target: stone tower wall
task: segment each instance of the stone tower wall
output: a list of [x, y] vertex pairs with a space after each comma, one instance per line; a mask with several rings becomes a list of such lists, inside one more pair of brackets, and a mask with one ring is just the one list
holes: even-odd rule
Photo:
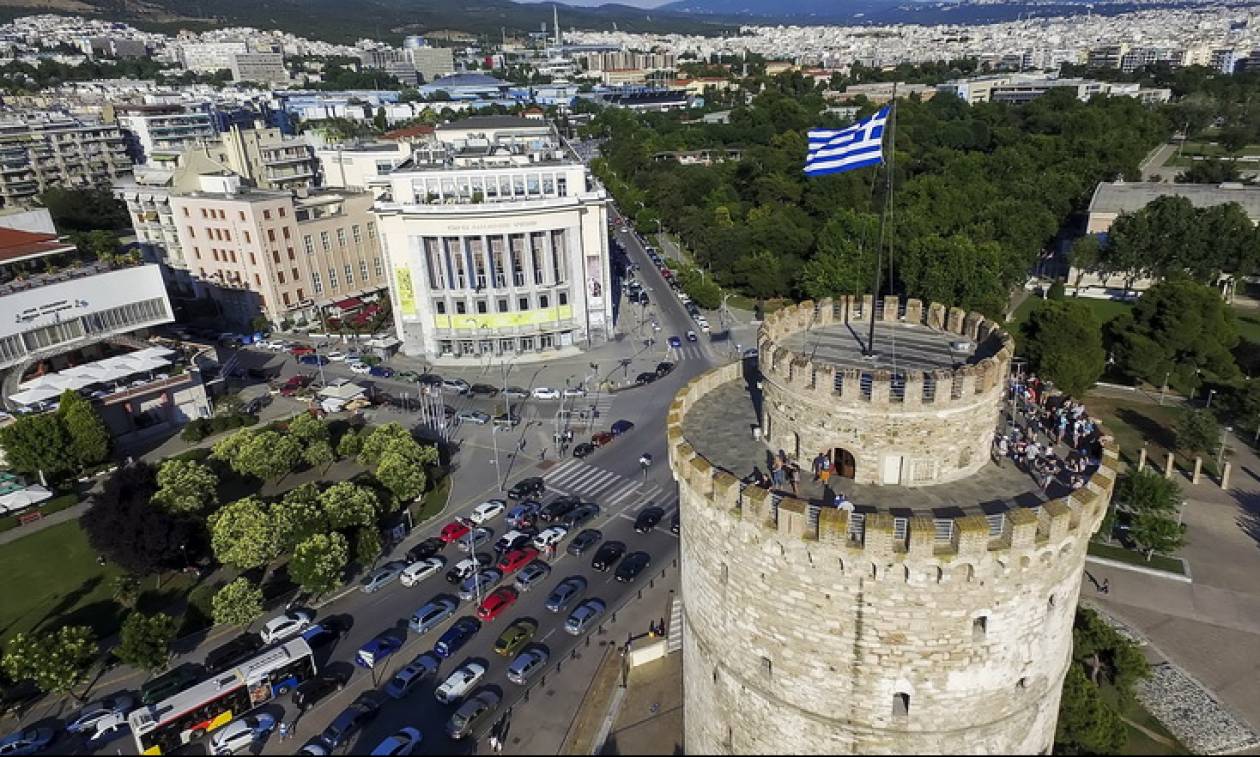
[[[863, 298], [844, 297], [837, 301], [805, 302], [768, 315], [759, 332], [759, 360], [765, 397], [762, 423], [771, 448], [789, 450], [806, 462], [818, 453], [841, 447], [855, 456], [855, 480], [862, 484], [930, 485], [964, 478], [976, 472], [987, 462], [1004, 394], [1004, 382], [1015, 347], [1009, 335], [982, 315], [933, 303], [925, 308], [919, 300], [907, 300], [903, 315], [898, 297], [884, 297], [877, 312], [870, 295]], [[916, 325], [975, 342], [989, 357], [957, 369], [919, 370], [865, 372], [841, 368], [779, 346], [784, 337], [805, 330], [840, 323], [867, 323], [871, 313], [883, 321]]]
[[680, 486], [686, 746], [687, 753], [1047, 753], [1052, 745], [1061, 685], [1070, 660], [1071, 630], [1088, 539], [1102, 519], [1114, 485], [1118, 456], [1111, 445], [1085, 488], [1035, 509], [1012, 509], [994, 521], [980, 515], [943, 519], [915, 517], [900, 531], [889, 514], [850, 520], [844, 511], [823, 509], [814, 525], [805, 502], [788, 498], [775, 505], [768, 492], [753, 486], [743, 490], [735, 476], [708, 463], [682, 435], [682, 419], [695, 401], [724, 383], [741, 379], [741, 366], [734, 363], [695, 378], [673, 401], [668, 424], [671, 469]]

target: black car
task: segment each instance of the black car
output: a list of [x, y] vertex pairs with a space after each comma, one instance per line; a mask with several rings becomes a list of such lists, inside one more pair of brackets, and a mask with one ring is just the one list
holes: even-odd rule
[[576, 497], [566, 496], [557, 499], [543, 506], [539, 514], [539, 519], [545, 522], [555, 522], [572, 512], [580, 505], [580, 501]]
[[670, 526], [670, 530], [672, 534], [677, 535], [680, 533], [680, 511], [676, 509], [674, 513], [671, 517]]
[[497, 396], [500, 390], [492, 385], [482, 383], [472, 384], [468, 391], [469, 395], [475, 397], [484, 397], [491, 398]]
[[531, 477], [519, 481], [510, 488], [507, 494], [509, 498], [516, 499], [521, 499], [540, 495], [544, 492], [546, 487], [544, 480], [540, 477]]
[[369, 722], [376, 717], [383, 703], [383, 695], [375, 691], [367, 691], [362, 694], [348, 707], [339, 714], [321, 734], [321, 740], [331, 750], [335, 750], [346, 744]]
[[602, 540], [602, 534], [599, 530], [593, 529], [585, 529], [576, 535], [567, 547], [567, 553], [574, 556], [580, 556]]
[[591, 444], [587, 442], [576, 444], [573, 450], [573, 456], [580, 459], [590, 455], [595, 451], [595, 447]]
[[560, 520], [560, 524], [570, 531], [571, 531], [591, 520], [599, 514], [599, 506], [593, 503], [584, 503], [567, 514]]
[[628, 555], [622, 560], [615, 573], [615, 577], [617, 581], [627, 583], [632, 581], [650, 565], [650, 555], [642, 551], [637, 551]]
[[334, 644], [340, 640], [344, 630], [327, 621], [323, 621], [302, 634], [303, 638], [314, 652]]
[[636, 519], [634, 526], [634, 530], [639, 533], [647, 533], [653, 530], [663, 517], [664, 513], [663, 509], [659, 507], [649, 507], [642, 510]]
[[634, 423], [623, 419], [613, 423], [610, 428], [611, 433], [615, 436], [621, 435], [633, 429], [634, 427]]
[[345, 677], [339, 674], [323, 672], [315, 677], [307, 680], [297, 686], [293, 693], [293, 702], [298, 711], [304, 711], [316, 703], [332, 693], [343, 689], [346, 683]]
[[527, 398], [531, 395], [527, 389], [517, 386], [508, 386], [504, 392], [505, 396], [515, 398]]
[[493, 416], [493, 425], [503, 427], [515, 427], [519, 425], [521, 421], [520, 415], [513, 413], [510, 415], [504, 413]]
[[416, 380], [417, 383], [427, 386], [440, 386], [443, 381], [442, 377], [439, 375], [431, 373], [426, 373], [420, 375]]
[[263, 645], [261, 637], [256, 633], [245, 633], [210, 651], [206, 656], [205, 663], [208, 673], [215, 674], [231, 668], [254, 655]]
[[635, 380], [635, 384], [640, 386], [652, 383], [659, 377], [656, 373], [644, 372], [637, 375]]
[[611, 568], [626, 551], [626, 546], [623, 542], [617, 541], [608, 541], [603, 544], [596, 553], [592, 562], [592, 566], [595, 570], [603, 572]]
[[655, 369], [655, 372], [658, 377], [663, 377], [669, 374], [674, 368], [676, 364], [666, 361], [658, 364]]
[[408, 562], [416, 562], [433, 556], [441, 552], [446, 547], [446, 542], [438, 537], [429, 537], [410, 549], [406, 554]]

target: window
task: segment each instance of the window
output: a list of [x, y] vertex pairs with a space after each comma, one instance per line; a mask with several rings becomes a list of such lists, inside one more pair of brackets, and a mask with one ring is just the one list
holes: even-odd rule
[[1021, 677], [1017, 682], [1016, 686], [1017, 690], [1021, 691], [1026, 690], [1027, 686], [1027, 678]]
[[356, 225], [352, 225], [352, 236], [354, 241], [356, 245], [362, 243], [361, 228], [359, 225], [355, 224]]
[[353, 285], [354, 281], [353, 270], [352, 266], [349, 263], [344, 266], [346, 282], [348, 286]]
[[227, 241], [231, 241], [230, 229], [229, 231], [225, 229], [223, 232], [223, 238]]
[[539, 337], [540, 345], [540, 349], [548, 349], [554, 346], [554, 334], [544, 334]]
[[249, 253], [250, 263], [252, 265], [257, 265], [257, 261], [253, 252]]
[[189, 217], [189, 210], [186, 206], [182, 208], [183, 216], [185, 217]]
[[260, 287], [261, 285], [261, 280], [258, 274], [254, 274], [254, 277], [255, 285]]
[[366, 282], [369, 276], [367, 264], [365, 260], [360, 260], [359, 265], [360, 279]]
[[212, 248], [212, 256], [215, 261], [220, 261], [219, 251], [217, 248]]
[[229, 251], [228, 255], [229, 254], [231, 258], [231, 262], [236, 263], [237, 259], [235, 251]]
[[272, 253], [273, 257], [273, 262], [278, 265], [280, 262], [279, 252], [273, 249]]
[[282, 292], [282, 300], [286, 306], [290, 304], [290, 296], [288, 292]]
[[188, 226], [187, 229], [190, 238], [196, 238], [195, 230], [192, 226]]
[[538, 298], [539, 306], [540, 310], [549, 307], [549, 300], [548, 295], [544, 294], [540, 294]]
[[369, 239], [376, 239], [376, 228], [374, 222], [368, 222], [367, 226], [368, 234]]
[[252, 243], [251, 233], [247, 230], [243, 231], [245, 243]]
[[267, 229], [267, 235], [268, 241], [272, 242], [276, 242], [276, 237], [274, 229]]
[[466, 303], [461, 300], [457, 300], [455, 304], [456, 308], [456, 314], [462, 315], [466, 313]]
[[505, 313], [509, 311], [509, 304], [507, 298], [501, 298], [497, 300], [497, 312], [501, 313]]
[[375, 276], [379, 278], [383, 276], [383, 271], [382, 262], [380, 257], [376, 257], [374, 260], [374, 266]]
[[311, 235], [304, 235], [303, 240], [305, 253], [308, 255], [313, 255], [315, 250], [314, 249], [313, 239], [312, 239]]
[[486, 314], [488, 311], [488, 303], [484, 300], [477, 300], [476, 303], [477, 314]]
[[320, 231], [321, 248], [326, 252], [331, 250], [331, 237], [327, 231]]
[[899, 693], [894, 694], [892, 706], [892, 714], [894, 718], [903, 718], [908, 717], [910, 702], [910, 695], [907, 693]]
[[200, 253], [198, 247], [194, 246], [193, 250], [196, 258], [201, 259]]
[[973, 641], [984, 641], [987, 631], [987, 616], [981, 616], [974, 619], [973, 622], [972, 633]]
[[288, 259], [291, 261], [295, 260], [295, 255], [294, 250], [291, 246], [287, 248]]
[[334, 290], [338, 289], [337, 275], [335, 266], [329, 268], [329, 280], [330, 288]]
[[300, 286], [297, 290], [297, 295], [299, 302], [304, 299], [305, 299], [304, 295], [304, 291]]
[[220, 209], [220, 210], [217, 211], [217, 217], [220, 219], [225, 219], [226, 216], [224, 211]]
[[286, 208], [282, 207], [278, 209], [279, 217], [283, 218], [286, 217]]
[[291, 268], [291, 279], [295, 282], [300, 280], [299, 272], [297, 268]]
[[338, 228], [336, 230], [338, 245], [343, 248], [347, 246], [347, 240], [346, 233], [344, 228]]
[[437, 301], [435, 304], [436, 312], [439, 314], [446, 314], [446, 305], [445, 301]]
[[772, 662], [770, 658], [762, 655], [761, 660], [761, 664], [762, 672], [768, 677], [772, 676]]
[[207, 218], [208, 218], [208, 212], [206, 208], [201, 208], [200, 210], [202, 219]]
[[266, 208], [263, 212], [263, 216], [265, 220], [271, 220], [271, 211], [267, 209]]
[[291, 239], [291, 228], [286, 226], [282, 228], [282, 232], [283, 238], [287, 240]]
[[238, 210], [238, 214], [239, 220], [243, 221], [246, 219], [245, 212], [242, 210]]
[[322, 278], [319, 272], [312, 272], [312, 285], [315, 293], [319, 294], [323, 292]]
[[521, 296], [518, 300], [518, 309], [521, 311], [525, 311], [529, 310], [529, 299], [525, 296]]
[[278, 271], [277, 274], [278, 281], [281, 285], [285, 283], [285, 276], [283, 271]]

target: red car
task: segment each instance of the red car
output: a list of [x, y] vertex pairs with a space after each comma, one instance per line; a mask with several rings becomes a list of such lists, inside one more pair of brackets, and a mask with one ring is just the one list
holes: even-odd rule
[[312, 383], [310, 377], [303, 375], [296, 375], [289, 378], [280, 388], [280, 394], [283, 396], [292, 396], [297, 393], [300, 389]]
[[591, 444], [596, 448], [604, 446], [612, 442], [614, 438], [614, 435], [608, 432], [600, 432], [592, 435]]
[[539, 551], [532, 547], [524, 547], [508, 552], [500, 561], [497, 566], [502, 571], [505, 576], [512, 574], [531, 561], [539, 555]]
[[489, 622], [495, 619], [512, 605], [518, 599], [518, 594], [514, 589], [507, 587], [500, 587], [486, 597], [476, 611], [476, 616], [483, 621]]
[[293, 356], [298, 357], [309, 354], [314, 354], [316, 350], [312, 347], [303, 345], [298, 345], [291, 348], [290, 352]]
[[443, 527], [440, 533], [439, 537], [444, 542], [449, 544], [462, 538], [470, 532], [471, 528], [470, 524], [463, 519], [458, 519]]

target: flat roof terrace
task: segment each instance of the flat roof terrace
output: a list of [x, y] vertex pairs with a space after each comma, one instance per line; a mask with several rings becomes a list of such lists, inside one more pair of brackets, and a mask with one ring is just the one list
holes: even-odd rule
[[959, 335], [919, 325], [892, 321], [876, 321], [875, 326], [875, 355], [872, 359], [863, 354], [869, 339], [870, 322], [861, 321], [852, 323], [834, 323], [796, 332], [778, 339], [775, 345], [810, 358], [817, 364], [832, 364], [840, 368], [869, 370], [882, 369], [891, 371], [951, 369], [978, 362], [995, 354], [997, 345], [991, 342], [978, 345]]

